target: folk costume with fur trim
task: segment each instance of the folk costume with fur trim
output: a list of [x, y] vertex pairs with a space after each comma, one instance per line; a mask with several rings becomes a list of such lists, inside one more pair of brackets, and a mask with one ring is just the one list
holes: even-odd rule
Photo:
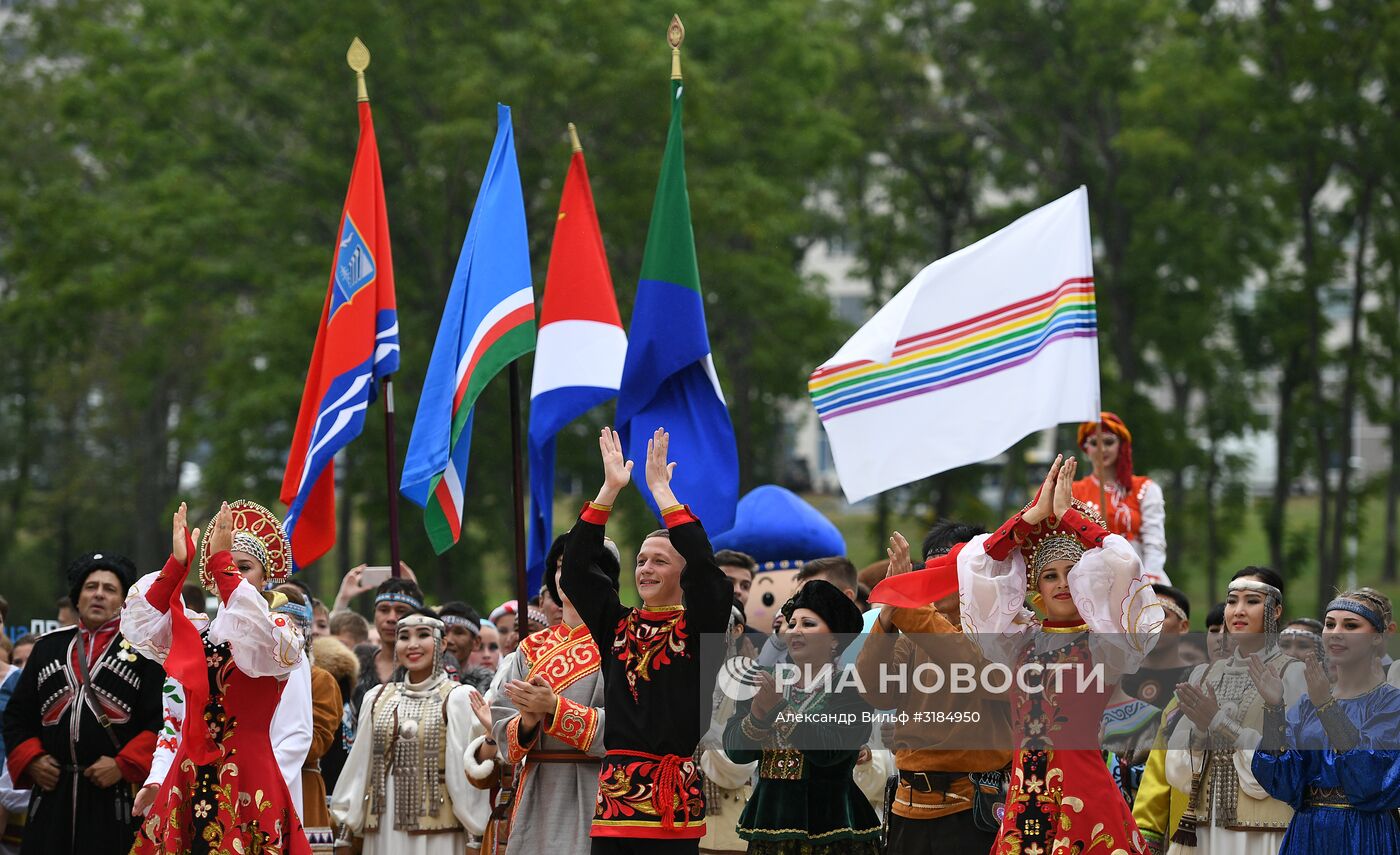
[[490, 808], [484, 793], [468, 784], [465, 758], [468, 744], [482, 731], [471, 710], [471, 688], [449, 681], [442, 665], [444, 625], [438, 620], [416, 612], [397, 621], [399, 630], [425, 626], [433, 631], [435, 646], [431, 674], [419, 683], [409, 682], [407, 676], [375, 687], [365, 696], [354, 744], [331, 797], [331, 814], [347, 833], [364, 837], [363, 855], [457, 855], [466, 849], [468, 834], [481, 835]]

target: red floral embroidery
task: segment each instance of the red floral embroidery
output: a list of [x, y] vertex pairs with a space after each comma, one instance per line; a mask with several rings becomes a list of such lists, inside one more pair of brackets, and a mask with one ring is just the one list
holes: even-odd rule
[[613, 655], [624, 663], [629, 690], [635, 702], [640, 699], [636, 687], [638, 680], [649, 681], [651, 672], [671, 663], [673, 655], [679, 657], [688, 655], [686, 644], [688, 637], [685, 625], [685, 611], [679, 607], [671, 611], [660, 612], [634, 608], [619, 622], [612, 648]]

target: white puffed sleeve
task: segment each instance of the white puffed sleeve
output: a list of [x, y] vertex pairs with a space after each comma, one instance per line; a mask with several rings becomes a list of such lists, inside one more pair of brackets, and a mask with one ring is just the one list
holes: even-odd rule
[[1164, 612], [1151, 585], [1142, 575], [1142, 565], [1132, 545], [1121, 536], [1110, 534], [1104, 539], [1103, 546], [1087, 550], [1067, 576], [1071, 598], [1090, 632], [1096, 661], [1104, 665], [1111, 679], [1134, 672], [1155, 645], [1160, 633]]
[[266, 600], [251, 584], [241, 580], [210, 624], [209, 637], [214, 644], [229, 643], [235, 664], [245, 673], [253, 677], [270, 676], [283, 679], [299, 666], [303, 658], [303, 638], [294, 621], [282, 614], [271, 614]]
[[1165, 570], [1167, 555], [1166, 530], [1165, 525], [1166, 515], [1164, 495], [1160, 486], [1149, 478], [1143, 483], [1138, 497], [1141, 516], [1141, 523], [1137, 538], [1143, 565], [1143, 574], [1151, 583], [1172, 584]]
[[1010, 663], [1023, 642], [1022, 635], [1035, 624], [1034, 614], [1025, 606], [1027, 577], [1025, 561], [1018, 549], [1013, 549], [1006, 560], [997, 560], [987, 554], [984, 546], [990, 535], [978, 535], [963, 548], [957, 558], [961, 622], [964, 634], [973, 639], [989, 661]]
[[461, 684], [447, 696], [447, 743], [445, 757], [445, 783], [452, 802], [454, 815], [472, 835], [482, 835], [491, 817], [490, 791], [472, 786], [469, 781], [465, 761], [468, 746], [486, 733], [471, 708], [471, 696], [476, 693], [476, 688]]
[[853, 779], [868, 801], [877, 813], [883, 813], [887, 781], [891, 775], [896, 774], [896, 766], [893, 754], [888, 750], [872, 748], [870, 762], [856, 765], [853, 770]]
[[354, 835], [362, 835], [365, 825], [368, 788], [373, 785], [371, 778], [374, 733], [372, 716], [376, 700], [383, 689], [383, 685], [373, 687], [367, 692], [362, 702], [356, 730], [356, 738], [344, 765], [330, 800], [329, 809], [336, 822], [344, 824]]
[[313, 708], [310, 664], [304, 660], [299, 667], [293, 670], [287, 680], [270, 724], [270, 737], [275, 758], [280, 768], [299, 816], [304, 815], [302, 780], [303, 767], [313, 739]]
[[158, 734], [149, 773], [142, 786], [154, 784], [159, 785], [163, 783], [179, 747], [185, 713], [184, 689], [178, 682], [168, 676], [164, 682], [162, 693], [163, 719], [162, 727]]
[[[163, 663], [168, 655], [171, 642], [171, 625], [169, 613], [158, 609], [147, 600], [146, 594], [159, 576], [158, 572], [144, 575], [129, 589], [120, 619], [120, 630], [122, 635], [136, 650], [150, 659]], [[198, 626], [208, 618], [187, 608], [184, 613]]]

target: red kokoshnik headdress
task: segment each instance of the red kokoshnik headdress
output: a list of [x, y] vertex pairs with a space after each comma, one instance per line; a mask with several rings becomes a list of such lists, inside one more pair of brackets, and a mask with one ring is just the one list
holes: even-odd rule
[[[1046, 519], [1035, 526], [1019, 546], [1027, 566], [1027, 590], [1037, 592], [1040, 574], [1046, 565], [1055, 560], [1069, 560], [1077, 563], [1087, 551], [1080, 536], [1063, 520]], [[1102, 527], [1104, 523], [1101, 515], [1082, 501], [1071, 498], [1071, 507], [1086, 519]]]
[[1132, 453], [1132, 438], [1131, 433], [1121, 418], [1112, 412], [1102, 411], [1100, 422], [1085, 422], [1080, 425], [1077, 436], [1079, 447], [1084, 448], [1089, 438], [1100, 431], [1107, 431], [1117, 436], [1120, 442], [1120, 447], [1115, 468], [1115, 478], [1124, 489], [1131, 489], [1133, 476]]
[[[285, 582], [291, 573], [292, 565], [291, 545], [281, 522], [271, 511], [252, 501], [240, 499], [229, 504], [233, 519], [233, 551], [243, 551], [258, 558], [264, 569], [265, 588], [271, 588]], [[212, 521], [206, 527], [201, 539], [200, 580], [206, 589], [213, 590], [214, 580], [205, 568], [211, 556], [210, 535], [214, 527]]]

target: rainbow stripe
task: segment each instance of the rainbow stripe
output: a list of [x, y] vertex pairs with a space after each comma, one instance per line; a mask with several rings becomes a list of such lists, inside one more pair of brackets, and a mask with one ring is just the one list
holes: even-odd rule
[[809, 378], [809, 391], [822, 421], [969, 382], [1029, 362], [1055, 340], [1097, 337], [1097, 327], [1093, 277], [1069, 278], [1050, 291], [962, 321], [900, 340], [888, 362], [875, 363], [867, 360], [820, 368]]

